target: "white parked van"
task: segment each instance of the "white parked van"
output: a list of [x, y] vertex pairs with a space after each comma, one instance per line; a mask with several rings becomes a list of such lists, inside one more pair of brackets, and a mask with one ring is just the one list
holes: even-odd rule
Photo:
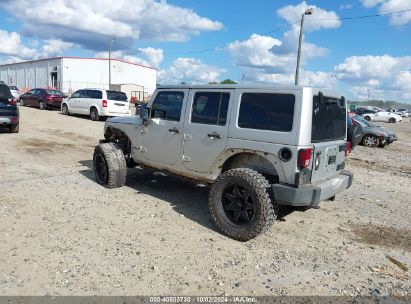
[[94, 89], [83, 89], [75, 92], [68, 98], [62, 102], [61, 110], [64, 115], [74, 114], [89, 115], [92, 120], [96, 121], [100, 119], [100, 117], [106, 117], [127, 116], [131, 115], [130, 104], [126, 94], [122, 92], [110, 90]]

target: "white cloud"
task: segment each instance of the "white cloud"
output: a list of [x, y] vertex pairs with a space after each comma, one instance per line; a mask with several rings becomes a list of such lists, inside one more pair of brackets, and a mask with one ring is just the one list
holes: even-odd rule
[[361, 0], [362, 3], [365, 7], [370, 8], [374, 7], [380, 4], [385, 2], [387, 0]]
[[162, 49], [157, 49], [150, 47], [146, 47], [148, 48], [140, 48], [138, 49], [147, 59], [150, 64], [151, 65], [155, 67], [159, 67], [159, 66], [162, 62], [164, 58], [163, 51]]
[[59, 39], [49, 39], [51, 40], [46, 40], [45, 43], [42, 48], [43, 54], [44, 57], [51, 56], [55, 56], [63, 54], [66, 51], [74, 46], [74, 44], [73, 43], [65, 42]]
[[193, 58], [177, 58], [170, 67], [165, 70], [160, 71], [158, 74], [158, 82], [164, 84], [178, 84], [182, 82], [194, 84], [206, 84], [211, 82], [219, 81], [219, 76], [227, 70], [212, 66], [208, 65], [204, 63], [200, 60]]
[[219, 22], [200, 16], [192, 10], [169, 4], [165, 1], [145, 0], [120, 0], [116, 1], [108, 0], [47, 0], [43, 1], [31, 0], [3, 0], [0, 5], [14, 15], [22, 23], [23, 31], [27, 36], [39, 37], [43, 39], [60, 39], [80, 45], [93, 50], [102, 50], [107, 48], [109, 37], [116, 36], [117, 40], [113, 47], [120, 49], [127, 49], [135, 39], [146, 39], [170, 41], [180, 41], [187, 40], [190, 36], [198, 34], [202, 31], [213, 31], [222, 29], [223, 25]]
[[42, 42], [42, 46], [40, 48], [40, 42], [37, 40], [29, 40], [28, 43], [31, 47], [29, 47], [22, 42], [20, 34], [13, 32], [8, 32], [0, 29], [0, 55], [4, 55], [1, 63], [10, 63], [36, 59], [60, 55], [69, 49], [74, 46], [74, 44], [65, 42], [61, 40], [57, 39], [46, 40]]
[[377, 98], [381, 99], [385, 98], [398, 99], [402, 100], [411, 94], [411, 56], [398, 57], [394, 57], [387, 55], [381, 56], [353, 56], [345, 59], [343, 63], [336, 65], [335, 70], [337, 79], [355, 86], [352, 89], [353, 94], [359, 98], [364, 99], [365, 93], [369, 90], [373, 92]]
[[[294, 6], [290, 5], [284, 7], [278, 10], [277, 13], [280, 17], [291, 23], [292, 22], [298, 21], [301, 19], [301, 15], [309, 8], [313, 8], [313, 14], [305, 16], [305, 31], [309, 31], [307, 32], [323, 29], [328, 29], [337, 28], [342, 24], [338, 16], [335, 12], [331, 11], [327, 11], [323, 9], [313, 5], [309, 5], [304, 1], [299, 4]], [[299, 27], [298, 22], [295, 26]]]
[[[382, 13], [397, 12], [411, 9], [410, 8], [410, 4], [411, 4], [409, 0], [360, 0], [365, 7], [370, 8], [374, 7], [379, 6], [379, 12]], [[396, 26], [401, 26], [407, 24], [411, 21], [411, 11], [401, 13], [389, 15], [390, 20], [390, 24]]]
[[399, 57], [394, 57], [387, 55], [381, 56], [353, 56], [345, 59], [343, 63], [339, 64], [335, 67], [335, 70], [339, 79], [351, 82], [359, 82], [366, 83], [371, 80], [377, 85], [376, 79], [380, 82], [388, 81], [402, 71], [405, 71], [411, 68], [411, 56]]
[[17, 56], [0, 56], [0, 65], [14, 63], [24, 61], [24, 59]]
[[0, 54], [19, 57], [27, 59], [36, 56], [36, 50], [29, 48], [22, 43], [21, 37], [18, 33], [14, 32], [9, 32], [0, 29]]
[[[129, 51], [128, 52], [119, 50], [111, 53], [112, 58], [125, 60], [130, 62], [153, 67], [158, 68], [163, 60], [163, 50], [149, 47], [147, 48], [140, 48], [136, 51], [133, 52]], [[97, 58], [108, 58], [110, 53], [106, 52], [98, 52], [96, 55]], [[136, 56], [141, 55], [142, 57]]]
[[[236, 66], [240, 67], [247, 80], [262, 82], [291, 84], [294, 83], [294, 76], [296, 64], [298, 40], [300, 28], [299, 22], [296, 22], [280, 39], [254, 34], [248, 39], [244, 41], [236, 41], [228, 45], [226, 49], [230, 54], [233, 59]], [[279, 9], [277, 13], [280, 17], [291, 23], [297, 20], [301, 19], [301, 14], [308, 8], [313, 8], [315, 18], [322, 19], [334, 19], [332, 20], [317, 20], [311, 19], [311, 16], [306, 16], [306, 31], [314, 31], [324, 29], [332, 29], [340, 26], [341, 24], [337, 14], [331, 11], [327, 11], [318, 7], [309, 5], [304, 1], [295, 6], [289, 5]], [[322, 57], [328, 54], [328, 49], [313, 44], [305, 41], [302, 46], [302, 57], [301, 55], [302, 70], [300, 79], [302, 84], [306, 84], [323, 88], [329, 88], [335, 84], [335, 77], [328, 73], [304, 71], [304, 66], [309, 59], [318, 57]]]
[[[304, 85], [322, 89], [334, 89], [336, 85], [337, 80], [335, 74], [320, 71], [316, 72], [301, 70], [300, 73], [300, 85]], [[295, 74], [293, 73], [274, 74], [266, 73], [261, 73], [260, 71], [249, 69], [244, 71], [246, 80], [252, 82], [271, 83], [291, 85], [294, 84], [295, 78]]]

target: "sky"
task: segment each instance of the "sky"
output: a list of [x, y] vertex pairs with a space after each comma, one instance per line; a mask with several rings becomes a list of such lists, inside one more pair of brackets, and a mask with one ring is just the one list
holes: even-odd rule
[[345, 0], [341, 1], [319, 0], [306, 1], [278, 0], [156, 0], [0, 0], [0, 64], [60, 56], [108, 57], [109, 40], [114, 37], [112, 57], [154, 67], [158, 70], [158, 83], [165, 84], [191, 83], [198, 84], [231, 79], [240, 83], [270, 83], [293, 84], [294, 80], [301, 15], [309, 8], [313, 8], [313, 14], [305, 17], [300, 76], [300, 84], [336, 91], [352, 100], [394, 100], [411, 103], [411, 0]]

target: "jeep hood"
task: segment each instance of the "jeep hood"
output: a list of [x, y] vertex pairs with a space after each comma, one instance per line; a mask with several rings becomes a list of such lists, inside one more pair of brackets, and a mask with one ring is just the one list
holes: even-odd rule
[[141, 118], [138, 116], [128, 116], [124, 117], [113, 117], [106, 120], [106, 125], [123, 124], [127, 124], [140, 125], [142, 122]]

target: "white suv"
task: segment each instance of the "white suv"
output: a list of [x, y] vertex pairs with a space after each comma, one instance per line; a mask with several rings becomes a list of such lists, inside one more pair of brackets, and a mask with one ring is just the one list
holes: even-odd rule
[[72, 114], [89, 115], [92, 120], [96, 121], [103, 117], [127, 116], [131, 115], [130, 106], [127, 96], [124, 92], [98, 89], [83, 89], [75, 92], [70, 97], [63, 101], [61, 108], [62, 113], [66, 115]]

